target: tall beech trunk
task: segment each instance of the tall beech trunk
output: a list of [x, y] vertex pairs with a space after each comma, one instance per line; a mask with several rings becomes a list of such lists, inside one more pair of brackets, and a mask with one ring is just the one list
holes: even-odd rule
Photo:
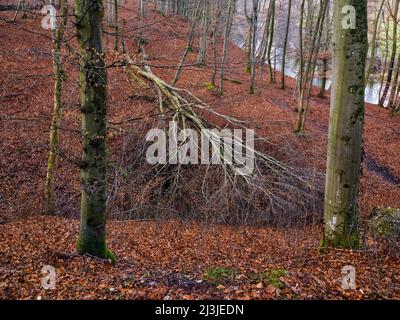
[[76, 0], [76, 23], [80, 54], [80, 88], [82, 119], [83, 151], [81, 166], [81, 215], [79, 235], [77, 247], [80, 254], [88, 253], [103, 258], [114, 258], [106, 245], [105, 218], [106, 200], [106, 147], [107, 125], [107, 75], [105, 65], [105, 55], [103, 51], [102, 36], [102, 22], [104, 9], [102, 0]]
[[[362, 135], [364, 119], [365, 64], [368, 49], [367, 26], [367, 0], [334, 0], [333, 68], [331, 104], [329, 126], [326, 184], [325, 189], [324, 227], [322, 247], [331, 246], [349, 248], [356, 248], [359, 244], [359, 235], [357, 226], [358, 212], [358, 201], [360, 170], [362, 154]], [[341, 11], [344, 5], [353, 5], [356, 10], [356, 29], [351, 29], [342, 28], [343, 15]]]

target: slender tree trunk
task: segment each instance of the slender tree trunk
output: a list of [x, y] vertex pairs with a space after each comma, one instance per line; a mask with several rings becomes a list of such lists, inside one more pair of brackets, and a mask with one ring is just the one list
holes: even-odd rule
[[281, 71], [282, 75], [281, 80], [281, 89], [285, 89], [286, 88], [285, 81], [285, 71], [286, 55], [287, 45], [289, 32], [290, 26], [291, 13], [292, 5], [292, 0], [289, 0], [288, 5], [287, 20], [286, 25], [286, 29], [284, 43], [282, 55], [282, 67]]
[[102, 0], [76, 0], [76, 23], [80, 54], [80, 87], [82, 119], [83, 151], [81, 167], [81, 187], [82, 191], [81, 202], [81, 216], [78, 243], [77, 247], [80, 254], [87, 253], [100, 257], [113, 259], [113, 256], [107, 248], [105, 227], [106, 219], [105, 213], [106, 205], [106, 147], [107, 125], [107, 76], [105, 64], [105, 55], [103, 51], [102, 36], [102, 22], [104, 9]]
[[200, 39], [199, 52], [197, 62], [198, 65], [204, 65], [205, 63], [207, 48], [207, 38], [209, 30], [209, 24], [210, 20], [209, 15], [209, 3], [205, 2], [203, 3], [202, 18], [202, 29]]
[[388, 68], [388, 72], [385, 86], [381, 97], [379, 103], [380, 106], [384, 106], [389, 90], [391, 85], [394, 67], [396, 55], [397, 53], [397, 27], [398, 29], [397, 22], [400, 0], [394, 0], [394, 12], [392, 17], [393, 19], [393, 25], [392, 44], [392, 48], [391, 57]]
[[400, 70], [400, 53], [397, 58], [397, 64], [392, 82], [387, 108], [392, 109], [394, 105], [395, 101], [396, 94], [398, 83], [399, 76]]
[[[53, 47], [52, 52], [54, 76], [54, 100], [50, 132], [49, 155], [48, 160], [44, 194], [45, 206], [44, 214], [49, 215], [54, 212], [54, 179], [59, 141], [58, 125], [62, 106], [62, 86], [64, 75], [64, 71], [62, 66], [61, 49], [65, 29], [68, 17], [68, 5], [66, 0], [61, 0], [60, 7], [62, 16], [61, 21], [55, 30], [52, 30], [52, 43]], [[54, 5], [54, 1], [52, 1], [52, 5]]]
[[298, 78], [297, 82], [298, 92], [300, 94], [302, 90], [303, 81], [304, 65], [304, 59], [303, 32], [304, 11], [305, 5], [305, 0], [302, 0], [300, 8], [300, 15], [299, 36], [299, 46], [300, 62]]
[[257, 59], [256, 58], [256, 52], [258, 24], [258, 14], [259, 0], [253, 0], [253, 7], [251, 20], [252, 26], [251, 48], [250, 49], [251, 54], [250, 59], [251, 57], [251, 70], [250, 89], [249, 91], [251, 95], [252, 94], [254, 93], [254, 89], [256, 72]]
[[313, 84], [312, 84], [314, 76], [315, 70], [316, 60], [318, 55], [324, 23], [325, 13], [327, 9], [328, 0], [320, 0], [320, 8], [316, 24], [316, 29], [314, 35], [312, 36], [312, 40], [309, 57], [307, 63], [302, 85], [299, 99], [298, 118], [296, 124], [294, 132], [302, 134], [304, 130], [311, 92]]
[[267, 61], [269, 68], [270, 83], [274, 83], [275, 81], [275, 77], [271, 59], [271, 54], [274, 37], [275, 17], [275, 10], [276, 4], [275, 0], [270, 0], [271, 2], [271, 16], [270, 23], [269, 36], [269, 40], [267, 52]]
[[223, 49], [221, 61], [220, 80], [220, 94], [223, 95], [224, 93], [224, 87], [225, 69], [225, 65], [228, 47], [229, 39], [230, 32], [232, 23], [233, 13], [236, 2], [235, 0], [228, 0], [228, 9], [225, 26], [224, 36]]
[[[359, 244], [359, 235], [357, 226], [358, 212], [358, 201], [360, 170], [362, 151], [362, 135], [364, 119], [365, 64], [368, 49], [367, 4], [367, 0], [334, 0], [333, 77], [328, 142], [327, 171], [325, 193], [324, 227], [322, 247], [331, 246], [349, 248], [356, 248]], [[348, 29], [342, 28], [342, 8], [346, 5], [354, 5], [356, 10], [356, 29]]]
[[318, 97], [323, 98], [325, 95], [327, 79], [328, 65], [329, 55], [328, 57], [327, 52], [329, 49], [331, 35], [330, 37], [330, 23], [329, 19], [330, 9], [330, 0], [327, 1], [327, 6], [325, 14], [326, 14], [325, 19], [325, 23], [326, 25], [324, 30], [325, 40], [324, 38], [323, 53], [323, 57], [321, 58], [322, 62], [322, 70], [321, 83], [320, 90], [318, 94]]
[[379, 100], [380, 100], [382, 96], [382, 92], [384, 84], [384, 80], [386, 75], [386, 71], [388, 62], [389, 48], [389, 23], [386, 23], [385, 26], [385, 53], [383, 70], [382, 74], [380, 87], [379, 92], [379, 96], [378, 94]]
[[260, 56], [261, 64], [261, 68], [260, 79], [262, 79], [264, 72], [265, 64], [267, 60], [266, 58], [268, 49], [270, 25], [270, 23], [272, 8], [271, 10], [272, 1], [269, 1], [268, 9], [264, 27], [263, 38], [260, 46], [261, 48], [260, 52], [261, 52]]
[[381, 14], [382, 13], [384, 4], [386, 0], [381, 0], [381, 1], [374, 23], [374, 24], [371, 43], [370, 50], [370, 59], [368, 65], [366, 69], [366, 83], [368, 83], [371, 72], [375, 59], [376, 45], [377, 33], [380, 20]]
[[114, 51], [118, 52], [119, 40], [119, 33], [118, 10], [118, 0], [114, 0], [114, 18], [113, 16], [114, 24], [114, 31], [115, 35], [114, 40]]
[[198, 0], [196, 6], [191, 27], [191, 29], [185, 49], [183, 54], [180, 60], [177, 71], [176, 72], [174, 78], [172, 82], [172, 87], [173, 85], [174, 87], [178, 80], [185, 61], [187, 56], [192, 49], [193, 40], [195, 33], [197, 19], [199, 10], [200, 2], [202, 0]]
[[18, 4], [17, 9], [14, 16], [12, 20], [12, 22], [15, 22], [16, 19], [20, 10], [22, 10], [22, 19], [26, 19], [27, 17], [25, 5], [25, 0], [19, 0]]
[[322, 76], [320, 90], [318, 94], [318, 97], [323, 98], [325, 94], [325, 90], [327, 81], [328, 61], [328, 60], [329, 59], [325, 58], [323, 59], [322, 60]]
[[215, 19], [212, 31], [212, 38], [211, 38], [213, 50], [213, 59], [214, 61], [213, 66], [213, 70], [211, 78], [211, 83], [214, 87], [216, 84], [216, 79], [217, 71], [218, 59], [217, 44], [218, 26], [218, 22], [219, 22], [222, 10], [218, 3], [216, 5], [217, 9], [216, 7], [217, 13], [216, 11]]

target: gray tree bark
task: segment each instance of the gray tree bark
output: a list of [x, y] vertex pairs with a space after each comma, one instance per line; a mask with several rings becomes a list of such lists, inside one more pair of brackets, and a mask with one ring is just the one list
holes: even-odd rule
[[[327, 166], [325, 193], [324, 220], [324, 227], [322, 247], [331, 246], [335, 247], [354, 248], [359, 247], [359, 236], [357, 224], [358, 216], [358, 201], [360, 170], [362, 151], [362, 135], [364, 119], [365, 64], [368, 50], [367, 25], [367, 0], [334, 0], [333, 70], [331, 104], [329, 126]], [[353, 5], [356, 10], [356, 29], [346, 29], [342, 27], [342, 8], [346, 5]]]

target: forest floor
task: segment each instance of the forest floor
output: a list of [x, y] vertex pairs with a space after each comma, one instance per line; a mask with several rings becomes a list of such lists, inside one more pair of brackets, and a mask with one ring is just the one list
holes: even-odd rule
[[[361, 250], [329, 250], [323, 253], [317, 253], [321, 230], [319, 224], [296, 229], [283, 230], [267, 227], [236, 227], [175, 220], [165, 221], [121, 221], [110, 219], [107, 225], [108, 244], [118, 257], [117, 264], [75, 254], [79, 209], [79, 170], [70, 159], [80, 159], [80, 119], [76, 56], [65, 51], [67, 80], [64, 92], [65, 104], [61, 125], [61, 156], [58, 162], [56, 182], [57, 216], [41, 217], [43, 205], [42, 196], [46, 169], [49, 131], [53, 92], [50, 32], [41, 28], [41, 16], [30, 13], [28, 19], [9, 23], [12, 13], [0, 12], [0, 31], [0, 120], [0, 298], [37, 299], [176, 299], [258, 299], [315, 299], [319, 298], [342, 299], [400, 298], [399, 245], [367, 238]], [[294, 153], [304, 156], [308, 164], [321, 172], [325, 171], [329, 105], [329, 98], [316, 98], [317, 88], [312, 98], [304, 137], [292, 134], [296, 116], [296, 99], [293, 95], [294, 79], [287, 78], [287, 90], [280, 90], [278, 84], [271, 84], [266, 80], [258, 80], [255, 95], [249, 95], [244, 53], [240, 48], [230, 44], [227, 66], [227, 78], [239, 81], [226, 81], [225, 95], [221, 97], [208, 88], [213, 64], [195, 67], [197, 39], [177, 86], [187, 89], [220, 111], [244, 120], [257, 122], [259, 134], [268, 137], [277, 144], [289, 143]], [[390, 117], [388, 111], [373, 105], [366, 105], [363, 172], [361, 180], [360, 205], [363, 218], [367, 219], [374, 205], [400, 207], [400, 117]], [[163, 17], [148, 10], [143, 31], [146, 51], [154, 73], [166, 81], [171, 81], [186, 42], [188, 24], [180, 18]], [[119, 68], [109, 68], [109, 119], [114, 122], [145, 115], [150, 103], [136, 98], [140, 88], [129, 81]], [[135, 9], [130, 5], [123, 15], [126, 25], [127, 50], [133, 57], [135, 50]], [[41, 289], [41, 269], [44, 264], [56, 267], [57, 279], [56, 290]], [[356, 271], [356, 290], [342, 289], [342, 267], [353, 265]], [[121, 136], [113, 133], [108, 140], [111, 155], [121, 144]], [[110, 64], [114, 61], [113, 38], [107, 35], [105, 39]], [[212, 53], [209, 47], [207, 61], [212, 61]], [[72, 26], [66, 36], [73, 36]]]

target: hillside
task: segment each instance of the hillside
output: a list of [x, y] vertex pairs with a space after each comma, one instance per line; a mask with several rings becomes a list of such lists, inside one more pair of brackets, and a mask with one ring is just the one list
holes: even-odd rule
[[[31, 13], [26, 20], [19, 19], [14, 23], [7, 22], [12, 12], [0, 12], [0, 36], [3, 44], [0, 48], [0, 151], [1, 155], [0, 184], [0, 299], [177, 299], [315, 299], [322, 298], [347, 299], [400, 298], [400, 279], [398, 245], [368, 238], [360, 250], [331, 249], [324, 253], [317, 253], [321, 230], [321, 208], [316, 208], [316, 223], [286, 230], [267, 226], [236, 226], [221, 224], [208, 224], [186, 218], [184, 210], [195, 211], [188, 201], [179, 208], [184, 219], [163, 220], [149, 208], [148, 217], [126, 221], [111, 209], [107, 228], [109, 245], [118, 258], [117, 264], [75, 254], [80, 201], [79, 162], [82, 145], [80, 140], [81, 114], [79, 107], [78, 72], [75, 56], [65, 48], [67, 78], [64, 91], [65, 104], [60, 126], [60, 153], [56, 174], [56, 216], [43, 217], [43, 193], [46, 171], [53, 88], [50, 32], [41, 28], [41, 17]], [[293, 134], [297, 103], [293, 93], [296, 80], [287, 77], [287, 90], [281, 90], [277, 84], [258, 79], [254, 96], [248, 93], [249, 76], [245, 69], [243, 50], [230, 43], [227, 67], [225, 95], [221, 97], [208, 87], [213, 65], [196, 66], [196, 42], [176, 87], [188, 90], [218, 111], [251, 123], [259, 135], [271, 139], [274, 154], [290, 158], [321, 175], [325, 173], [329, 109], [329, 97], [317, 98], [318, 88], [314, 88], [304, 136]], [[364, 134], [364, 154], [360, 200], [361, 216], [366, 220], [375, 206], [400, 207], [400, 118], [390, 116], [387, 110], [367, 104]], [[149, 110], [153, 110], [152, 93], [133, 81], [118, 66], [108, 68], [109, 97], [108, 104], [109, 135], [108, 144], [110, 158], [115, 162], [129, 150], [123, 132], [135, 132], [143, 129], [137, 120], [120, 126], [111, 124], [134, 118], [149, 120]], [[142, 30], [149, 62], [154, 73], [163, 80], [170, 82], [185, 46], [189, 23], [178, 17], [163, 17], [149, 8]], [[136, 4], [128, 4], [120, 17], [126, 22], [126, 49], [130, 56], [136, 56], [135, 25]], [[346, 291], [341, 288], [341, 267], [351, 264], [357, 268], [357, 290]], [[57, 289], [49, 291], [41, 288], [41, 268], [43, 264], [56, 266], [57, 272]], [[107, 62], [110, 66], [119, 56], [113, 52], [113, 37], [106, 33]], [[114, 203], [122, 212], [124, 196]], [[212, 50], [208, 48], [207, 61], [212, 61]], [[74, 34], [74, 29], [68, 28], [67, 38]]]

